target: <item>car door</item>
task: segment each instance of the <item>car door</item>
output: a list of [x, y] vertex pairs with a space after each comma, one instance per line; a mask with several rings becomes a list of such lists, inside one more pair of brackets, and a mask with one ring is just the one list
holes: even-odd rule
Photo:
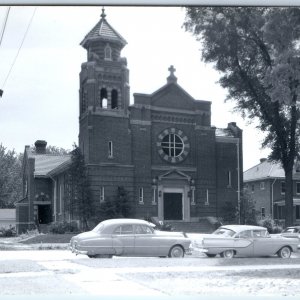
[[158, 243], [156, 242], [154, 230], [149, 226], [141, 224], [136, 224], [135, 227], [135, 255], [138, 256], [157, 256], [158, 254]]
[[275, 239], [272, 239], [266, 230], [253, 230], [254, 253], [254, 256], [268, 256], [273, 254], [276, 250], [277, 244]]
[[253, 241], [252, 232], [251, 230], [244, 230], [237, 234], [234, 238], [234, 249], [236, 250], [237, 254], [237, 256], [253, 256], [254, 254], [254, 245]]
[[118, 226], [114, 231], [112, 235], [113, 244], [113, 248], [114, 248], [117, 255], [129, 256], [133, 256], [134, 254], [134, 236], [133, 225], [131, 224], [125, 224]]

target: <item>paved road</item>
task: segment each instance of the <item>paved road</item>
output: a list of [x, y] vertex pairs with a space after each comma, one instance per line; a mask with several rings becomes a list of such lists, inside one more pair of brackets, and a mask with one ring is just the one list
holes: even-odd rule
[[291, 259], [267, 258], [236, 258], [229, 260], [218, 258], [207, 258], [203, 256], [193, 257], [187, 257], [183, 259], [137, 258], [91, 259], [81, 255], [76, 256], [68, 251], [62, 250], [42, 250], [40, 251], [0, 251], [0, 295], [2, 300], [5, 295], [66, 295], [78, 296], [82, 295], [128, 296], [147, 296], [152, 297], [182, 295], [232, 295], [264, 295], [289, 296], [300, 295], [300, 257], [299, 253], [293, 255]]

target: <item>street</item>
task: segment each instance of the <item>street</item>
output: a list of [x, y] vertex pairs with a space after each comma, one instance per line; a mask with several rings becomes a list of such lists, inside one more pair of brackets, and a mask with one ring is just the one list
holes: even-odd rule
[[275, 257], [257, 258], [235, 258], [230, 260], [221, 258], [209, 258], [202, 256], [188, 256], [182, 259], [158, 258], [130, 258], [114, 257], [110, 259], [90, 259], [83, 255], [76, 255], [67, 250], [28, 250], [26, 251], [0, 251], [0, 296], [10, 296], [43, 295], [78, 296], [83, 295], [96, 296], [100, 295], [121, 297], [148, 296], [191, 296], [204, 295], [211, 296], [218, 295], [227, 296], [232, 295], [237, 296], [242, 295], [255, 296], [300, 296], [300, 253], [293, 254], [291, 258], [286, 260]]

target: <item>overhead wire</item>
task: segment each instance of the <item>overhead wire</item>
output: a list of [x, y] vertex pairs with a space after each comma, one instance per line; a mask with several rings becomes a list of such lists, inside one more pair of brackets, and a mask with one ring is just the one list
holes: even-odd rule
[[16, 55], [14, 59], [7, 75], [3, 83], [2, 87], [2, 91], [8, 79], [17, 59], [21, 49], [25, 40], [31, 24], [37, 8], [35, 6], [35, 8], [29, 22], [25, 32], [23, 38], [19, 47]]
[[6, 27], [7, 22], [10, 10], [10, 7], [8, 7], [4, 21], [1, 34], [0, 39], [0, 47], [3, 39], [3, 38]]

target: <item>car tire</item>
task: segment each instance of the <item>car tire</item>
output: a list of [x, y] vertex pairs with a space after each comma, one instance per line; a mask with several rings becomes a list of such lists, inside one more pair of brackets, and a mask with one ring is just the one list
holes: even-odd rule
[[282, 258], [287, 259], [285, 258], [290, 258], [291, 254], [291, 249], [289, 247], [285, 246], [286, 247], [282, 247], [277, 253], [280, 258]]
[[212, 258], [216, 257], [216, 254], [211, 254], [205, 253], [207, 257]]
[[184, 257], [184, 250], [181, 245], [176, 245], [172, 247], [169, 252], [168, 256], [172, 258], [179, 258]]
[[233, 250], [226, 250], [220, 254], [221, 257], [229, 259], [233, 258], [235, 254]]

